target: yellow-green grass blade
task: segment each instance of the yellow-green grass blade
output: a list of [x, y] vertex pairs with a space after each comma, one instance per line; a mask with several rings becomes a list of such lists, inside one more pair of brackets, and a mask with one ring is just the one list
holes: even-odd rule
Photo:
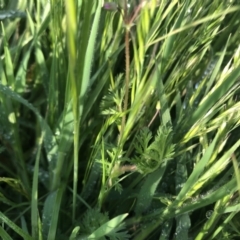
[[104, 224], [95, 231], [90, 235], [89, 234], [88, 239], [93, 239], [91, 238], [99, 239], [111, 233], [111, 231], [119, 225], [128, 215], [129, 214], [122, 214], [110, 220], [106, 223]]

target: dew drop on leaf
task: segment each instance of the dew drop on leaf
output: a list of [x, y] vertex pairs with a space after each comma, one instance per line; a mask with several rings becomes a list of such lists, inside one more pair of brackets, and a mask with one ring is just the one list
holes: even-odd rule
[[209, 219], [210, 219], [211, 215], [213, 214], [213, 210], [210, 210], [206, 212], [206, 218]]

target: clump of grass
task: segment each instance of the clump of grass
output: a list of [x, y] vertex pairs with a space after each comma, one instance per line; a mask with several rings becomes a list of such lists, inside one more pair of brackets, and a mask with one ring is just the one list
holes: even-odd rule
[[239, 28], [238, 19], [240, 8], [237, 1], [202, 1], [188, 0], [158, 1], [154, 0], [129, 2], [122, 0], [109, 2], [89, 1], [4, 1], [0, 2], [1, 33], [0, 44], [1, 59], [0, 108], [0, 174], [1, 219], [0, 236], [4, 239], [16, 239], [20, 236], [24, 239], [168, 239], [231, 239], [240, 235], [238, 218], [240, 181], [239, 174], [239, 67]]

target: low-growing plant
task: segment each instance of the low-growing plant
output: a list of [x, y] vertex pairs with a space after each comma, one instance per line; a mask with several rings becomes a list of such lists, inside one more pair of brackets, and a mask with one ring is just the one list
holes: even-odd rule
[[240, 186], [239, 163], [239, 126], [240, 122], [239, 87], [240, 67], [239, 16], [240, 6], [237, 0], [226, 1], [214, 0], [199, 1], [193, 0], [114, 0], [107, 2], [100, 0], [69, 0], [9, 1], [1, 0], [0, 5], [1, 32], [0, 39], [0, 124], [0, 182], [1, 218], [0, 235], [3, 239], [77, 239], [177, 239], [237, 239], [239, 235], [239, 196]]

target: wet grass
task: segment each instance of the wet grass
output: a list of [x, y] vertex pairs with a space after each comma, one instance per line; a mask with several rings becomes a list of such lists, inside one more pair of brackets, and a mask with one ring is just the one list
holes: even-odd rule
[[1, 0], [0, 5], [1, 32], [0, 39], [0, 113], [0, 211], [0, 236], [4, 239], [106, 239], [197, 239], [236, 239], [239, 235], [239, 191], [240, 187], [239, 162], [239, 121], [240, 117], [239, 92], [240, 63], [239, 52], [239, 16], [240, 6], [238, 1], [209, 0], [204, 1], [188, 0], [158, 1], [132, 1], [131, 6], [120, 0], [110, 4], [92, 0], [84, 1], [45, 1], [7, 1]]

